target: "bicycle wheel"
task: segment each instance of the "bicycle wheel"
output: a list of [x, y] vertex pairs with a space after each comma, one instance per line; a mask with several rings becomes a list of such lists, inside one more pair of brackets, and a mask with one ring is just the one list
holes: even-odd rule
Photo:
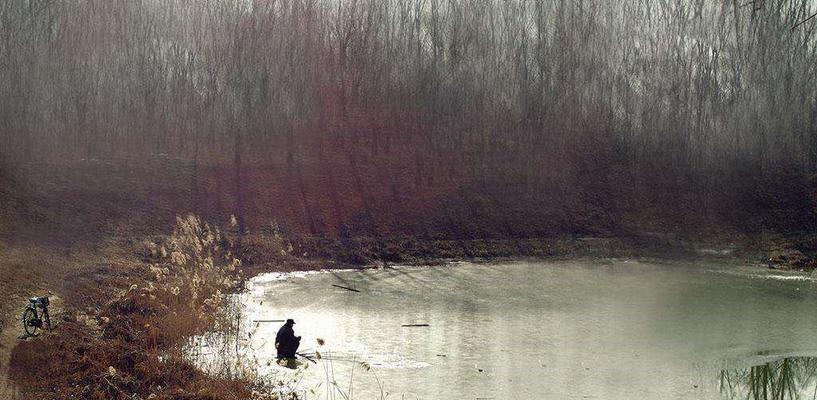
[[32, 308], [27, 308], [24, 313], [22, 320], [24, 327], [24, 329], [27, 335], [32, 336], [36, 333], [37, 329], [35, 309], [34, 311]]
[[44, 309], [43, 310], [43, 319], [48, 329], [50, 333], [53, 329], [50, 321], [50, 317], [47, 308], [46, 308]]

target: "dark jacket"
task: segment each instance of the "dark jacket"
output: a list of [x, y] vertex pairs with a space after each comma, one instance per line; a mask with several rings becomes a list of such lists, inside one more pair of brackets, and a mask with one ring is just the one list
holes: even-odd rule
[[295, 354], [300, 343], [300, 337], [295, 336], [294, 331], [291, 324], [286, 324], [281, 327], [277, 333], [275, 342], [277, 351], [278, 358], [295, 358]]

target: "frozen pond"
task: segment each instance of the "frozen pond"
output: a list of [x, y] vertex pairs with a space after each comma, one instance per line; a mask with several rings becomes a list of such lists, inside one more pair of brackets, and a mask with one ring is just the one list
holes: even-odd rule
[[[810, 399], [815, 393], [815, 362], [809, 357], [817, 354], [817, 302], [812, 281], [805, 276], [783, 274], [754, 267], [702, 262], [653, 262], [629, 260], [596, 260], [563, 262], [519, 262], [495, 264], [459, 264], [433, 268], [412, 267], [378, 270], [329, 272], [289, 276], [265, 275], [254, 278], [243, 298], [248, 341], [244, 345], [260, 363], [262, 373], [280, 379], [295, 377], [308, 398], [344, 398], [339, 393], [332, 397], [325, 392], [334, 379], [338, 387], [355, 399], [380, 399], [381, 389], [394, 399], [490, 399], [525, 398], [582, 399], [744, 399], [760, 391], [760, 398], [774, 398], [772, 391], [788, 391]], [[325, 338], [326, 344], [319, 350], [326, 359], [296, 372], [274, 365], [274, 336], [281, 323], [248, 321], [294, 318], [296, 334], [303, 336], [302, 350], [311, 354], [317, 349], [316, 338]], [[368, 371], [352, 360], [365, 362], [372, 368]], [[429, 324], [425, 327], [403, 327], [407, 324]], [[351, 287], [360, 292], [341, 289], [332, 285]]]

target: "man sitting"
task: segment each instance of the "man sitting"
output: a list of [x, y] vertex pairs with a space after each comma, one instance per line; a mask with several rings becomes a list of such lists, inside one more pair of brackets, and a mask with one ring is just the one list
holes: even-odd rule
[[287, 319], [284, 325], [278, 330], [276, 337], [275, 344], [277, 351], [277, 358], [282, 359], [294, 359], [301, 340], [301, 336], [295, 336], [294, 333], [293, 326], [295, 323], [293, 319]]

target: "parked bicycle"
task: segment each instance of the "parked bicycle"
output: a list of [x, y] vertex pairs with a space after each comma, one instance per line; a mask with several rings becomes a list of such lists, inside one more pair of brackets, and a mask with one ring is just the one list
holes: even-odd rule
[[[48, 310], [49, 301], [49, 297], [34, 297], [29, 299], [29, 303], [23, 313], [22, 320], [25, 332], [29, 336], [34, 336], [38, 329], [43, 329], [44, 324], [51, 332], [52, 327]], [[41, 309], [41, 313], [37, 311]]]

